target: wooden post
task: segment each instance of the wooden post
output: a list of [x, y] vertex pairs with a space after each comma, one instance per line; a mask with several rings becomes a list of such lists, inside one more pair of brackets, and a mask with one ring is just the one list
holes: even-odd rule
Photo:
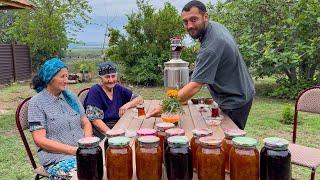
[[16, 59], [15, 48], [15, 44], [13, 43], [11, 44], [12, 50], [12, 66], [13, 70], [12, 68], [13, 74], [13, 82], [16, 82], [16, 64], [15, 66]]

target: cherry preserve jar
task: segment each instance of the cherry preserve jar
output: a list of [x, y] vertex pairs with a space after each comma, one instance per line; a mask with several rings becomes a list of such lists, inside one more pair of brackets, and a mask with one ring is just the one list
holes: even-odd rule
[[196, 156], [197, 154], [198, 179], [201, 180], [224, 180], [225, 178], [225, 166], [224, 155], [222, 151], [221, 146], [222, 140], [220, 139], [216, 139], [215, 137], [211, 136], [205, 136], [207, 137], [202, 137], [199, 139], [200, 145], [197, 151]]
[[78, 148], [76, 153], [77, 165], [77, 175], [79, 180], [101, 180], [103, 177], [103, 157], [102, 150], [99, 145], [100, 139], [101, 138], [95, 137], [87, 137], [80, 139], [78, 142], [79, 148]]
[[161, 180], [162, 176], [162, 151], [159, 145], [159, 143], [160, 139], [158, 137], [154, 136], [143, 136], [139, 138], [138, 139], [138, 146], [135, 153], [136, 155], [136, 168], [137, 178], [140, 180]]
[[212, 130], [211, 130], [207, 128], [200, 128], [192, 130], [193, 136], [190, 142], [192, 153], [192, 157], [193, 171], [197, 171], [197, 159], [196, 152], [200, 144], [199, 139], [200, 137], [204, 137], [207, 136], [212, 135]]
[[291, 154], [289, 150], [288, 151], [288, 146], [289, 142], [287, 140], [280, 138], [274, 137], [264, 138], [264, 146], [261, 150], [260, 155], [260, 179], [263, 180], [291, 180], [292, 175], [291, 172]]
[[237, 137], [232, 139], [233, 145], [233, 146], [230, 151], [230, 180], [259, 180], [259, 153], [256, 147], [257, 141], [258, 140], [248, 137]]
[[[157, 130], [156, 136], [160, 138], [160, 143], [159, 141], [160, 148], [162, 151], [163, 152], [165, 151], [164, 146], [164, 142], [166, 135], [165, 131], [171, 128], [175, 127], [176, 126], [172, 123], [168, 123], [162, 122], [164, 123], [158, 123], [155, 125]], [[163, 157], [162, 158], [163, 160]]]
[[166, 162], [166, 168], [167, 178], [170, 180], [191, 180], [193, 176], [192, 163], [192, 154], [188, 144], [188, 138], [185, 136], [173, 136], [168, 138], [168, 147], [166, 150], [165, 156]]
[[106, 160], [107, 176], [108, 180], [131, 180], [132, 178], [133, 173], [132, 154], [132, 150], [130, 146], [129, 145], [130, 139], [126, 137], [122, 137], [120, 136], [118, 137], [114, 137], [109, 139], [109, 146], [106, 153]]

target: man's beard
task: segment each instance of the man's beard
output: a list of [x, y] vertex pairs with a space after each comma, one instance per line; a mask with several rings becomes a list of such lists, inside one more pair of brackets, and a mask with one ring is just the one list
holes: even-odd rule
[[200, 37], [204, 36], [204, 34], [206, 30], [205, 26], [203, 25], [195, 35], [191, 35], [189, 32], [189, 34], [192, 38], [196, 40], [197, 39], [202, 38]]

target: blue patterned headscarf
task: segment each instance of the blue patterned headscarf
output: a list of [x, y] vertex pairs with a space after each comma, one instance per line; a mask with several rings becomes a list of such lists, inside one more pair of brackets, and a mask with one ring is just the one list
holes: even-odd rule
[[[38, 73], [38, 76], [42, 83], [35, 88], [36, 92], [38, 93], [42, 91], [43, 89], [47, 87], [47, 85], [58, 72], [63, 68], [67, 68], [67, 67], [64, 62], [63, 62], [58, 58], [52, 58], [44, 63], [41, 67]], [[74, 96], [69, 90], [65, 90], [61, 92], [64, 96], [67, 102], [72, 108], [73, 109], [79, 113], [80, 111], [80, 109], [75, 97]]]

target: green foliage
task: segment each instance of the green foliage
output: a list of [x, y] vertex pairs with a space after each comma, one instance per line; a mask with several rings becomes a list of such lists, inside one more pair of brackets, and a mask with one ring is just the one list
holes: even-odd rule
[[65, 0], [61, 1], [57, 0], [32, 0], [36, 7], [35, 10], [30, 11], [28, 10], [21, 10], [17, 11], [11, 28], [9, 28], [8, 33], [15, 41], [29, 45], [31, 48], [34, 70], [48, 58], [55, 56], [62, 56], [64, 53], [69, 43], [75, 42], [75, 36], [74, 32], [81, 30], [85, 24], [89, 22], [89, 18], [88, 13], [91, 13], [91, 8], [86, 0]]
[[282, 111], [282, 119], [280, 119], [280, 122], [284, 124], [293, 124], [293, 116], [294, 112], [291, 104], [286, 104], [288, 105], [285, 105]]
[[12, 25], [13, 21], [13, 11], [0, 11], [0, 44], [8, 44], [12, 43], [12, 39], [8, 35], [8, 28]]
[[[106, 53], [108, 58], [116, 62], [123, 67], [123, 72], [126, 79], [131, 83], [143, 85], [158, 85], [163, 83], [161, 70], [164, 63], [170, 59], [170, 38], [176, 36], [183, 36], [185, 32], [182, 25], [178, 11], [169, 3], [166, 3], [163, 9], [155, 10], [147, 1], [141, 0], [137, 0], [138, 12], [127, 15], [128, 19], [128, 24], [125, 26], [126, 34], [121, 34], [118, 30], [110, 29], [110, 43]], [[195, 54], [191, 54], [193, 58], [190, 57], [190, 53], [183, 53], [183, 58], [190, 59], [194, 59]]]
[[[273, 0], [269, 1], [253, 0], [249, 1], [243, 0], [229, 1], [225, 3], [219, 2], [214, 6], [210, 5], [210, 17], [214, 20], [226, 25], [233, 33], [239, 45], [240, 50], [247, 64], [255, 76], [261, 78], [265, 76], [277, 75], [277, 79], [284, 83], [286, 87], [296, 84], [306, 84], [302, 80], [315, 83], [313, 85], [320, 82], [319, 77], [315, 74], [319, 71], [320, 57], [320, 22], [317, 20], [320, 16], [320, 4], [318, 0], [297, 0], [279, 1]], [[274, 94], [287, 94], [286, 90], [277, 89], [277, 91], [283, 91]], [[305, 86], [299, 86], [299, 88], [290, 94], [295, 94]], [[285, 77], [286, 81], [281, 80]]]
[[78, 61], [72, 64], [73, 67], [74, 65], [74, 70], [77, 72], [93, 72], [95, 71], [97, 66], [96, 63], [90, 60], [82, 60]]

